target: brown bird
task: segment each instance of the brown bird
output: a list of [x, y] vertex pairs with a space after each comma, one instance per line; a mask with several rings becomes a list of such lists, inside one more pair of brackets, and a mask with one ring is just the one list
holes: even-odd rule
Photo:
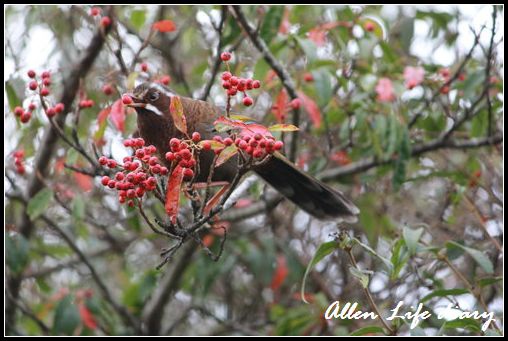
[[[267, 162], [254, 169], [257, 174], [283, 195], [308, 213], [320, 219], [340, 218], [345, 221], [354, 222], [360, 210], [340, 192], [301, 171], [279, 153], [272, 156]], [[171, 98], [177, 95], [166, 87], [156, 83], [143, 83], [136, 87], [131, 95], [133, 102], [129, 106], [134, 107], [137, 112], [137, 122], [140, 135], [147, 143], [155, 146], [160, 154], [163, 161], [165, 153], [170, 150], [168, 142], [172, 137], [183, 138], [183, 134], [175, 127], [170, 111]], [[213, 122], [222, 115], [220, 109], [210, 103], [180, 96], [181, 101], [187, 124], [187, 131], [191, 132], [198, 131], [203, 139], [211, 139], [218, 134], [215, 130]], [[213, 181], [232, 181], [237, 172], [237, 160], [233, 158], [216, 168], [213, 175]], [[197, 177], [196, 182], [206, 182], [214, 155], [213, 151], [200, 152], [200, 171]]]

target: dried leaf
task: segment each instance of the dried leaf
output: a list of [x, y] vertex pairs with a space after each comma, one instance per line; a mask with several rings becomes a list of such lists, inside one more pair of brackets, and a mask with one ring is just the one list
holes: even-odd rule
[[185, 116], [183, 110], [183, 108], [180, 97], [176, 96], [175, 96], [171, 98], [170, 108], [170, 112], [172, 116], [174, 123], [175, 127], [181, 132], [186, 135], [187, 135], [187, 125]]
[[294, 125], [290, 124], [277, 124], [269, 127], [268, 128], [269, 131], [281, 131], [286, 132], [297, 131], [300, 129]]
[[220, 154], [215, 164], [215, 167], [218, 167], [223, 164], [236, 154], [238, 153], [238, 149], [236, 145], [231, 145], [227, 147], [226, 147]]
[[228, 185], [224, 185], [222, 188], [217, 191], [214, 195], [207, 203], [203, 211], [206, 216], [219, 202], [219, 201], [224, 194], [229, 188], [229, 186]]

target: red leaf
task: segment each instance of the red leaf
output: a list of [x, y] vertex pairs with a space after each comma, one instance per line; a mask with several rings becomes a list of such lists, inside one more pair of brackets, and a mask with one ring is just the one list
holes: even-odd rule
[[86, 306], [85, 304], [80, 304], [79, 307], [79, 311], [83, 324], [88, 328], [94, 330], [97, 328], [97, 324], [96, 320], [94, 316]]
[[291, 24], [290, 23], [289, 18], [290, 12], [288, 7], [286, 7], [284, 13], [283, 18], [280, 25], [279, 29], [279, 33], [284, 34], [288, 34], [290, 27]]
[[170, 20], [163, 20], [156, 22], [152, 25], [152, 29], [156, 30], [163, 33], [168, 32], [172, 32], [176, 30], [176, 26], [174, 22]]
[[84, 192], [88, 192], [92, 190], [93, 187], [92, 178], [88, 175], [82, 173], [76, 172], [74, 172], [74, 177], [77, 184]]
[[173, 171], [168, 181], [166, 197], [165, 208], [166, 212], [170, 217], [172, 224], [176, 224], [176, 220], [179, 208], [180, 192], [182, 184], [183, 178], [183, 168], [177, 166]]
[[111, 111], [111, 106], [100, 111], [99, 115], [98, 116], [98, 124], [99, 126], [102, 125], [109, 115]]
[[283, 123], [285, 121], [286, 113], [286, 108], [289, 103], [289, 100], [288, 95], [285, 89], [282, 89], [277, 96], [276, 102], [275, 104], [272, 108], [272, 112], [275, 116], [277, 120], [279, 123]]
[[55, 161], [54, 168], [55, 173], [57, 174], [61, 173], [64, 170], [65, 166], [64, 168], [65, 161], [65, 157], [61, 157]]
[[301, 92], [298, 92], [299, 97], [302, 102], [302, 103], [309, 115], [315, 127], [320, 127], [322, 120], [321, 113], [319, 108], [315, 101], [310, 98], [300, 91]]
[[242, 121], [226, 117], [224, 116], [220, 116], [214, 123], [215, 129], [219, 132], [223, 132], [234, 128], [243, 129], [248, 125]]
[[346, 151], [338, 151], [331, 155], [331, 159], [336, 162], [340, 165], [346, 165], [352, 162]]
[[174, 123], [175, 127], [181, 132], [187, 135], [187, 127], [186, 118], [183, 111], [183, 107], [180, 98], [181, 97], [175, 96], [171, 98], [170, 107], [170, 112], [172, 116]]
[[118, 99], [112, 106], [111, 108], [110, 115], [111, 120], [115, 126], [119, 131], [124, 132], [125, 126], [125, 107], [121, 99]]
[[204, 236], [202, 240], [204, 246], [206, 247], [210, 247], [213, 243], [215, 239], [215, 236], [211, 234], [208, 234]]
[[275, 291], [276, 290], [280, 288], [287, 276], [289, 272], [287, 265], [286, 259], [283, 255], [279, 255], [277, 258], [277, 265], [273, 275], [271, 285], [271, 289]]

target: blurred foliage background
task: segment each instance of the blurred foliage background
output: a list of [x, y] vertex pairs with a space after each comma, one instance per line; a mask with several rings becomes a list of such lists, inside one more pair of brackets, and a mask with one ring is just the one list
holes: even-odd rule
[[[191, 335], [383, 335], [498, 335], [503, 327], [502, 256], [503, 226], [503, 7], [405, 6], [241, 6], [238, 10], [225, 6], [103, 6], [101, 16], [90, 15], [91, 6], [9, 6], [5, 8], [4, 147], [5, 177], [6, 333], [12, 335], [108, 335], [131, 334]], [[171, 76], [170, 86], [182, 95], [224, 104], [218, 51], [233, 51], [233, 72], [261, 80], [262, 86], [251, 109], [235, 106], [235, 110], [267, 124], [285, 121], [300, 126], [295, 162], [305, 170], [345, 192], [361, 209], [358, 223], [350, 225], [315, 220], [288, 202], [274, 203], [272, 193], [263, 182], [251, 177], [243, 198], [221, 217], [228, 223], [228, 236], [222, 257], [215, 263], [195, 243], [188, 243], [164, 269], [156, 270], [160, 250], [168, 244], [148, 228], [137, 212], [119, 205], [113, 194], [100, 186], [100, 177], [82, 174], [64, 166], [89, 167], [89, 159], [56, 136], [54, 129], [38, 105], [27, 125], [20, 123], [13, 110], [37, 100], [27, 88], [27, 70], [52, 71], [51, 101], [57, 103], [73, 86], [68, 79], [80, 79], [76, 91], [63, 99], [73, 104], [59, 119], [69, 140], [76, 138], [89, 156], [93, 154], [93, 146], [119, 160], [128, 152], [120, 143], [136, 130], [135, 113], [122, 111], [105, 119], [99, 115], [146, 74], [140, 71], [140, 62], [147, 63], [151, 77]], [[421, 304], [434, 315], [451, 302], [459, 311], [494, 311], [497, 322], [483, 332], [482, 320], [430, 318], [411, 330], [407, 321], [324, 319], [323, 313], [331, 302], [358, 302], [361, 311], [374, 311], [369, 295], [384, 318], [402, 300], [407, 308]], [[240, 10], [274, 58], [286, 69], [302, 102], [298, 121], [293, 110], [285, 110], [290, 98], [271, 63], [252, 42], [238, 19]], [[104, 40], [90, 69], [76, 73], [80, 60], [93, 40]], [[177, 30], [150, 35], [152, 22], [171, 19]], [[15, 166], [14, 151], [24, 150], [24, 175]], [[84, 99], [94, 100], [94, 106], [80, 110], [73, 109]], [[218, 249], [221, 236], [207, 235], [211, 248]], [[165, 211], [154, 202], [150, 215], [163, 216]], [[105, 29], [100, 18], [109, 15], [113, 25]], [[105, 84], [113, 85], [114, 94], [109, 96], [102, 91]], [[414, 66], [423, 77], [411, 75], [405, 68]], [[300, 293], [305, 276], [304, 296], [309, 303], [303, 303]]]

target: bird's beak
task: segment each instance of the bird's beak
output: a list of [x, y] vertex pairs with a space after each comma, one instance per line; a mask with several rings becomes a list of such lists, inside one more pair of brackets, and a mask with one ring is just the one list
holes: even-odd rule
[[127, 107], [138, 108], [145, 108], [146, 106], [146, 105], [141, 98], [134, 96], [136, 95], [129, 93], [127, 93], [122, 96], [128, 96], [132, 99], [132, 103], [126, 104]]

